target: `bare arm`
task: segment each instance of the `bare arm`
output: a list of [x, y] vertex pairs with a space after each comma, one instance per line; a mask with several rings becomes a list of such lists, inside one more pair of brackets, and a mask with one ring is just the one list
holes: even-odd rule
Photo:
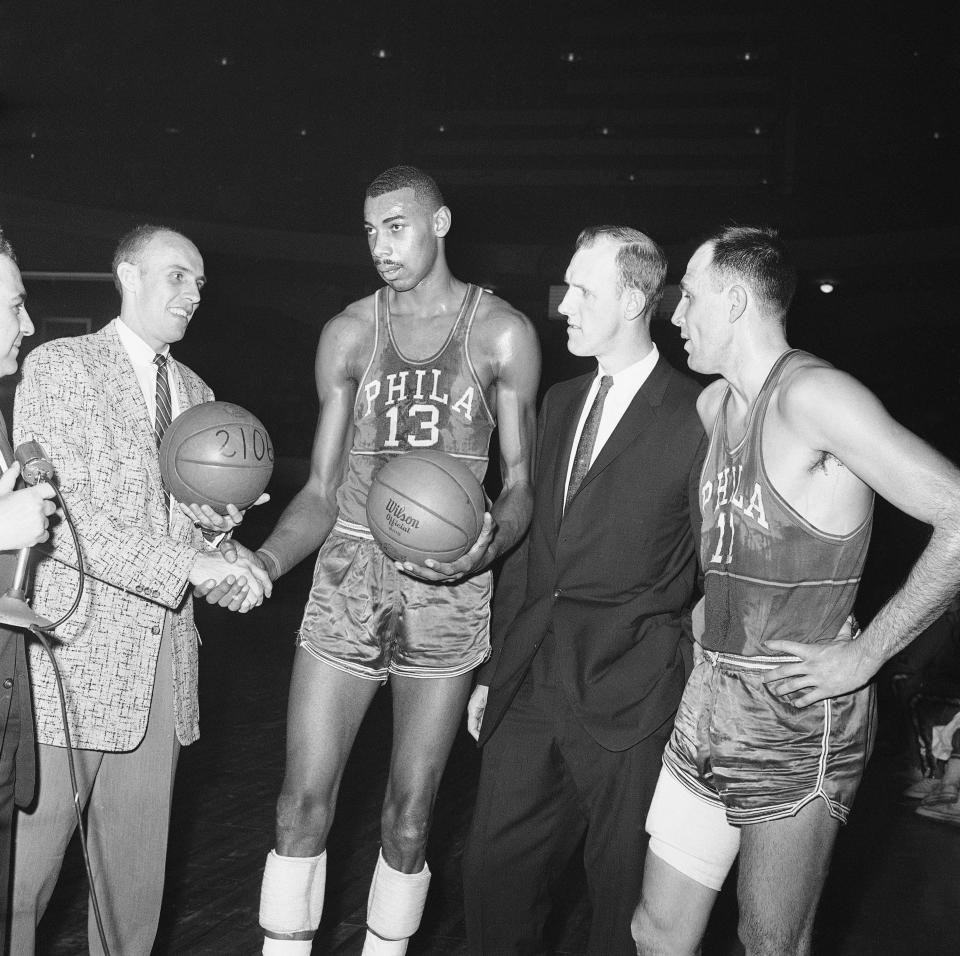
[[499, 373], [496, 385], [496, 399], [501, 471], [503, 489], [490, 511], [496, 531], [483, 559], [484, 567], [515, 546], [527, 529], [531, 518], [533, 501], [532, 472], [536, 430], [536, 397], [540, 374], [540, 349], [532, 325], [524, 318], [501, 336], [500, 345]]
[[484, 569], [518, 542], [528, 527], [533, 512], [532, 469], [536, 429], [536, 397], [540, 371], [540, 351], [535, 332], [530, 322], [518, 312], [510, 311], [496, 317], [495, 332], [491, 339], [495, 374], [496, 410], [500, 455], [502, 490], [487, 516], [477, 541], [467, 553], [455, 562], [447, 563], [428, 560], [426, 567], [407, 564], [405, 568], [426, 580], [439, 581], [456, 580]]
[[806, 369], [784, 404], [784, 416], [807, 446], [831, 453], [867, 485], [905, 513], [932, 526], [933, 534], [902, 586], [881, 609], [857, 640], [810, 645], [786, 641], [768, 641], [774, 652], [796, 655], [801, 661], [772, 670], [768, 679], [778, 694], [790, 697], [800, 706], [848, 692], [866, 683], [889, 658], [909, 643], [942, 613], [960, 586], [960, 472], [950, 461], [891, 418], [876, 397], [853, 378], [832, 368]]
[[336, 492], [343, 479], [352, 437], [352, 419], [356, 385], [351, 375], [353, 356], [360, 343], [361, 332], [356, 317], [348, 311], [331, 320], [323, 330], [316, 356], [315, 373], [320, 409], [312, 450], [310, 473], [306, 484], [285, 509], [273, 530], [258, 552], [272, 579], [289, 570], [319, 547], [331, 531], [337, 516]]

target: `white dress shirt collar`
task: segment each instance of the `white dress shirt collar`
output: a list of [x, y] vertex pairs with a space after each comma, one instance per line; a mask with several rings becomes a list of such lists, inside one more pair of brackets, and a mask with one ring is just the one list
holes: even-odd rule
[[[154, 361], [156, 351], [118, 317], [114, 322], [114, 327], [129, 357], [148, 410], [151, 422], [155, 414], [156, 402], [156, 375], [157, 371]], [[169, 355], [169, 344], [161, 351], [171, 359], [167, 365], [168, 378], [171, 392], [172, 418], [181, 411], [178, 393], [179, 374], [175, 363]]]
[[[599, 426], [591, 460], [592, 464], [621, 419], [624, 413], [657, 364], [660, 352], [654, 344], [652, 349], [644, 358], [613, 375], [613, 382], [605, 398]], [[574, 459], [582, 431], [590, 408], [599, 389], [601, 376], [611, 374], [605, 371], [602, 366], [598, 366], [597, 374], [589, 389], [581, 414], [568, 462], [567, 475], [564, 488], [568, 487]]]

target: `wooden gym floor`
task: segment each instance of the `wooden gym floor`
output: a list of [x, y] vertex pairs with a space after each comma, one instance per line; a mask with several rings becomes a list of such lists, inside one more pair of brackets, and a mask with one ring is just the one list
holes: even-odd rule
[[[296, 629], [312, 570], [305, 564], [282, 581], [269, 605], [243, 617], [201, 607], [201, 741], [182, 752], [177, 780], [164, 909], [154, 956], [251, 956], [260, 951], [257, 914], [263, 859], [273, 843], [273, 808], [282, 777], [286, 694]], [[954, 956], [960, 952], [960, 828], [917, 817], [893, 772], [895, 754], [881, 741], [847, 827], [841, 833], [818, 922], [816, 952], [833, 956]], [[313, 954], [359, 954], [362, 946], [367, 888], [378, 850], [378, 819], [389, 755], [390, 727], [389, 689], [379, 692], [360, 732], [343, 782], [337, 818], [329, 841], [328, 896]], [[428, 855], [434, 876], [421, 929], [410, 945], [409, 953], [449, 956], [466, 953], [459, 866], [473, 802], [480, 755], [462, 727], [440, 791]], [[75, 956], [86, 951], [86, 882], [75, 840], [41, 931], [40, 956]], [[579, 869], [573, 865], [551, 927], [550, 953], [583, 954], [589, 913]], [[735, 903], [727, 886], [719, 902], [704, 948], [704, 956], [732, 956], [743, 951], [736, 940]], [[243, 537], [254, 543], [262, 538], [252, 531]]]

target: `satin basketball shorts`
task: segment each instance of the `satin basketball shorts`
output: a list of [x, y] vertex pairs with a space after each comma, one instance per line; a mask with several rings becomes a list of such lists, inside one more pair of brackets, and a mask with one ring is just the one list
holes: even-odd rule
[[874, 686], [800, 708], [774, 694], [763, 682], [764, 675], [781, 661], [774, 657], [748, 657], [704, 651], [707, 658], [696, 666], [685, 689], [672, 734], [664, 754], [664, 766], [695, 795], [723, 804], [728, 822], [736, 826], [790, 817], [814, 800], [823, 799], [831, 815], [845, 823], [873, 745], [876, 717]]
[[352, 525], [348, 534], [338, 524], [322, 545], [316, 563], [312, 585], [298, 637], [298, 645], [316, 658], [350, 674], [367, 679], [385, 681], [389, 674], [421, 678], [453, 677], [470, 672], [490, 656], [489, 630], [492, 577], [488, 571], [454, 585], [427, 583], [399, 572], [365, 530]]

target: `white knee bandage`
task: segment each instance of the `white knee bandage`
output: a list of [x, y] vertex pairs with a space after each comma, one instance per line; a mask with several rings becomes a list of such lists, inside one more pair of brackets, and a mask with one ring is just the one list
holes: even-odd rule
[[[370, 931], [367, 935], [369, 945], [365, 944], [363, 952], [368, 955], [383, 951], [383, 947], [377, 947], [378, 942], [398, 943], [403, 942], [403, 950], [407, 939], [415, 933], [420, 924], [431, 875], [427, 864], [419, 873], [405, 874], [391, 868], [380, 851], [370, 890], [368, 901], [367, 924]], [[395, 947], [389, 951], [403, 952]], [[376, 934], [380, 941], [373, 938], [371, 934]]]
[[323, 908], [326, 867], [326, 852], [314, 857], [291, 857], [278, 855], [275, 850], [271, 850], [267, 857], [262, 884], [259, 917], [261, 927], [267, 932], [279, 935], [298, 933], [315, 932], [319, 924]]

